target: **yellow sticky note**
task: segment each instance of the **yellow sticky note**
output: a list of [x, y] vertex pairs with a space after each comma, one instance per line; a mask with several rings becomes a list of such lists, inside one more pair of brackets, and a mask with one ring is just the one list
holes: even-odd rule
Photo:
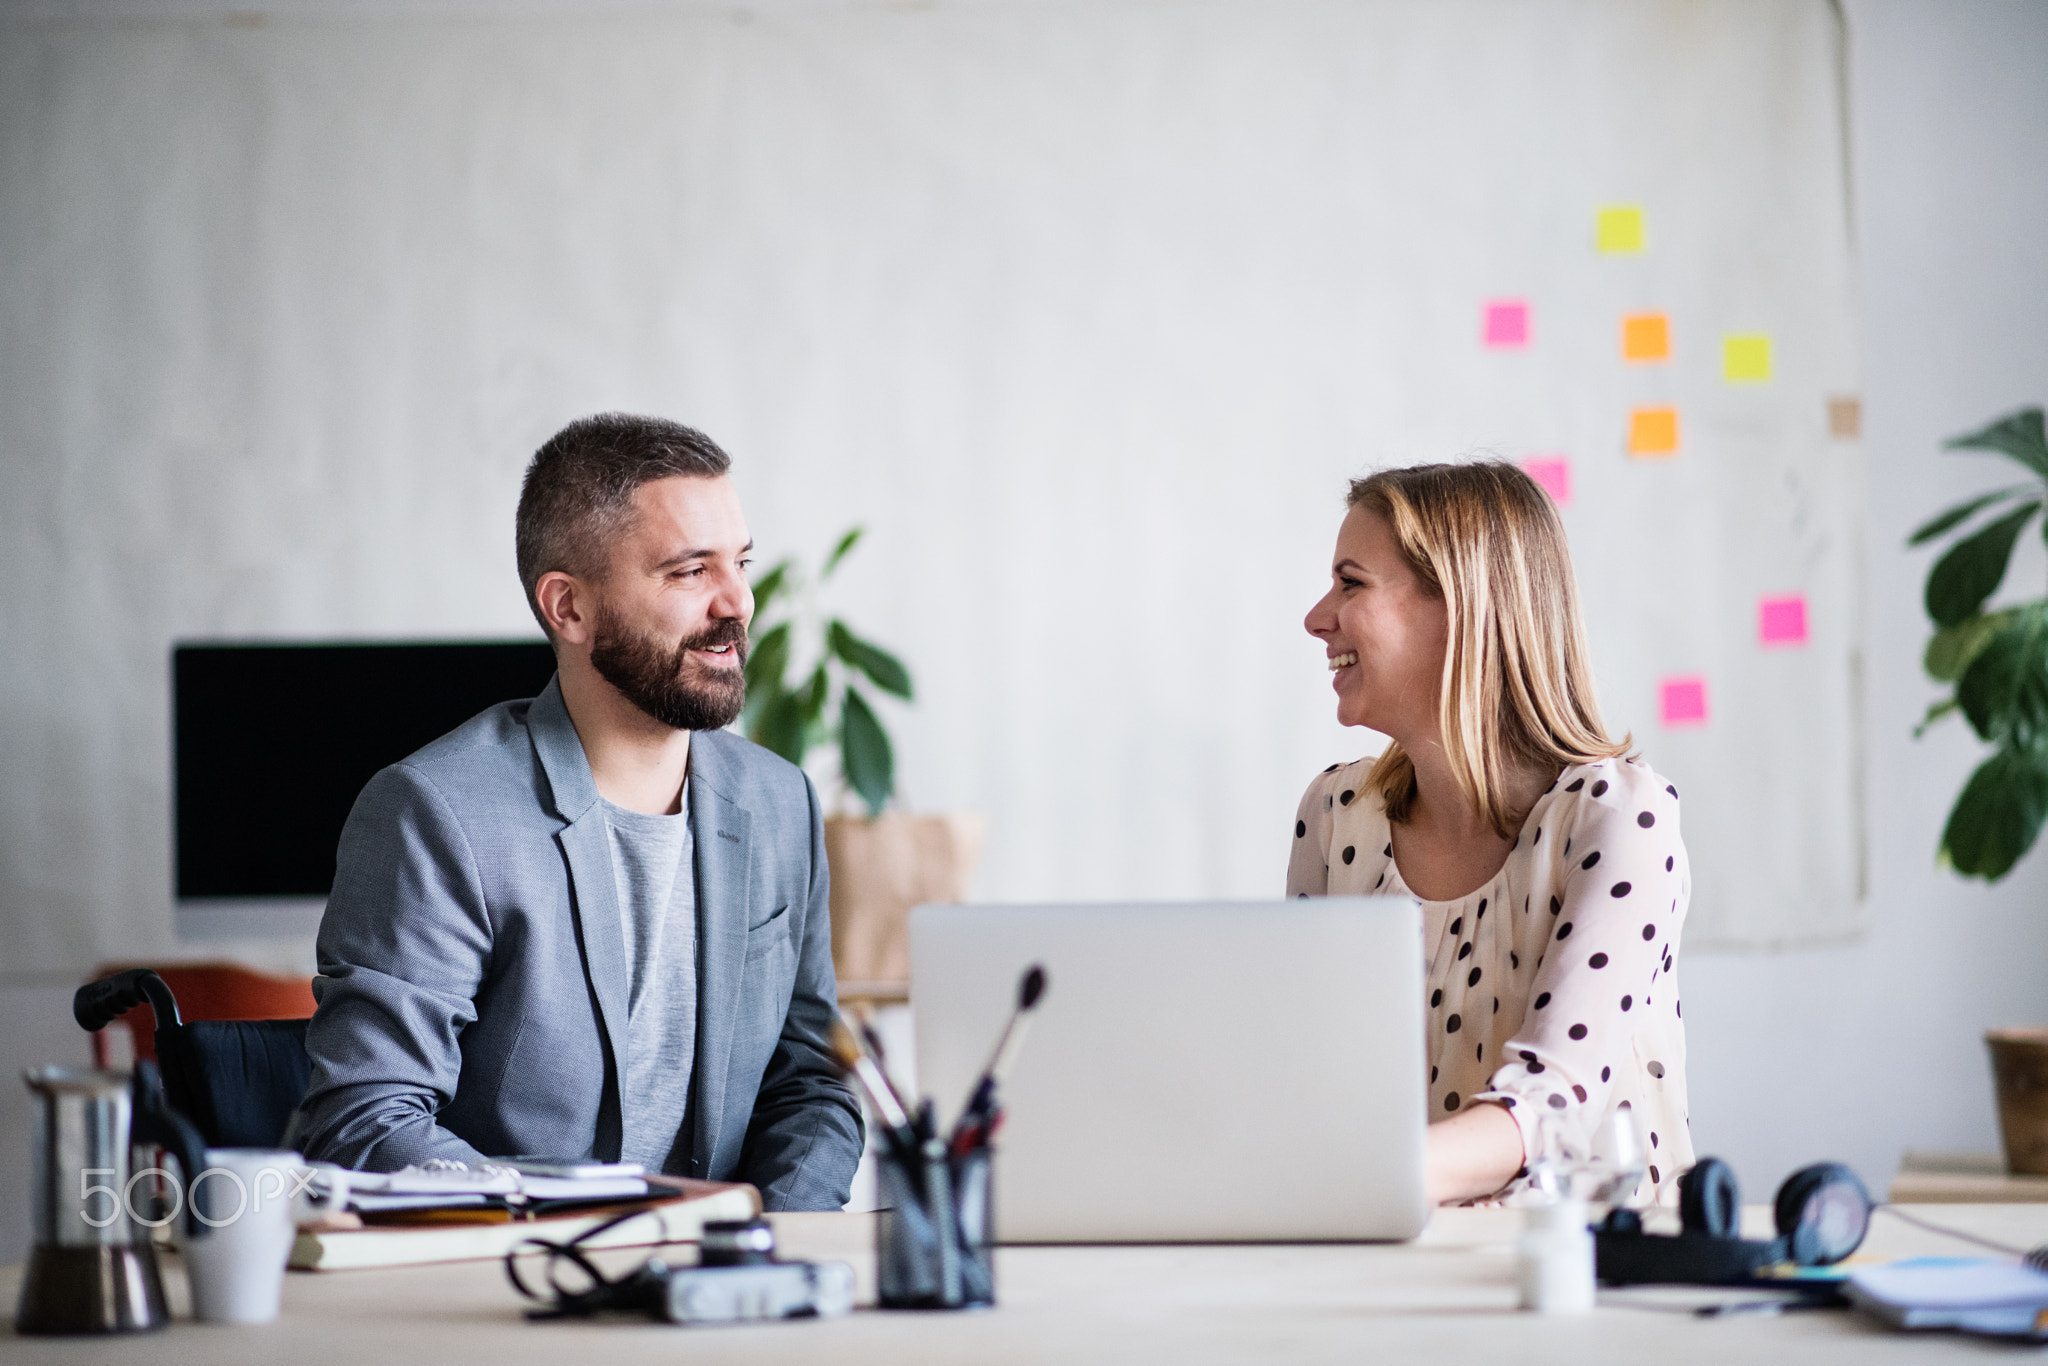
[[1668, 359], [1670, 355], [1669, 323], [1667, 316], [1661, 313], [1625, 315], [1622, 321], [1622, 349], [1624, 359], [1630, 361], [1659, 361]]
[[1724, 339], [1724, 378], [1731, 382], [1755, 382], [1768, 381], [1772, 374], [1772, 355], [1770, 337], [1763, 334], [1727, 335]]
[[1638, 253], [1644, 251], [1644, 229], [1642, 208], [1634, 205], [1600, 207], [1597, 216], [1596, 241], [1598, 251], [1602, 253]]
[[1639, 457], [1675, 455], [1679, 446], [1679, 426], [1677, 409], [1673, 407], [1636, 408], [1631, 414], [1628, 442], [1628, 454]]

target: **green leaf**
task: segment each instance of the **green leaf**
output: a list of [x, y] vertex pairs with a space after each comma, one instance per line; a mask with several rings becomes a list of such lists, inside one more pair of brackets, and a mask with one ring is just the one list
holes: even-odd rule
[[747, 731], [749, 738], [794, 764], [801, 766], [809, 741], [808, 729], [804, 722], [802, 694], [777, 690], [770, 696]]
[[1958, 681], [1956, 697], [1964, 713], [1980, 737], [1988, 741], [2031, 747], [2048, 737], [2048, 631], [2039, 608], [2022, 612], [1987, 641]]
[[1958, 799], [1943, 832], [1939, 858], [1961, 874], [1996, 882], [2032, 847], [2048, 814], [2048, 755], [2002, 747], [1975, 771]]
[[871, 816], [878, 815], [893, 793], [893, 755], [890, 742], [877, 717], [859, 692], [849, 685], [844, 692], [841, 731], [842, 753], [842, 771], [848, 783], [867, 805]]
[[881, 689], [905, 700], [912, 700], [912, 683], [906, 668], [892, 654], [859, 638], [839, 620], [835, 619], [828, 624], [827, 637], [828, 647], [842, 662], [864, 674]]
[[1949, 697], [1931, 705], [1922, 720], [1914, 727], [1913, 736], [1916, 740], [1922, 737], [1931, 726], [1959, 709], [1960, 703], [1953, 697]]
[[2031, 491], [2031, 486], [2020, 485], [1986, 494], [1949, 509], [1915, 530], [1905, 543], [1909, 546], [1918, 546], [1939, 536], [1964, 521], [1982, 508], [2019, 494]]
[[820, 579], [829, 578], [840, 562], [855, 546], [863, 534], [864, 528], [860, 526], [855, 526], [844, 534], [826, 560]]
[[2016, 411], [1975, 432], [1951, 439], [1944, 446], [1949, 449], [1975, 449], [1993, 451], [2007, 455], [2042, 476], [2048, 477], [2048, 434], [2044, 434], [2043, 409], [2034, 407]]
[[759, 720], [775, 700], [785, 694], [784, 679], [790, 654], [792, 637], [790, 624], [786, 622], [774, 627], [754, 641], [748, 652], [744, 671], [745, 697], [742, 713], [742, 728], [751, 738]]
[[825, 664], [821, 661], [814, 669], [807, 681], [797, 692], [801, 714], [807, 729], [815, 735], [822, 731], [824, 716], [830, 696], [830, 684]]
[[2011, 620], [2013, 612], [2007, 611], [1992, 614], [1974, 615], [1936, 632], [1924, 650], [1923, 664], [1927, 674], [1937, 682], [1955, 682], [1991, 638]]
[[754, 616], [756, 620], [766, 617], [779, 594], [788, 586], [795, 572], [794, 560], [786, 558], [777, 563], [752, 584], [754, 600]]
[[792, 624], [786, 621], [773, 627], [753, 642], [745, 666], [745, 680], [749, 697], [759, 693], [780, 692], [791, 652]]
[[1932, 568], [1925, 589], [1926, 611], [1939, 627], [1953, 626], [1978, 611], [2003, 579], [2015, 541], [2027, 522], [2041, 509], [2039, 500], [2029, 502], [1952, 546]]

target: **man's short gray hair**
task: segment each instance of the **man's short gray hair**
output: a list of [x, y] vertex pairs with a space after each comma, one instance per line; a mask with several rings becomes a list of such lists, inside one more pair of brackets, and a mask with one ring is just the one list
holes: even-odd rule
[[661, 418], [605, 413], [579, 419], [555, 434], [536, 452], [526, 471], [516, 517], [516, 563], [530, 609], [546, 632], [549, 628], [537, 602], [536, 585], [541, 576], [558, 570], [590, 581], [602, 581], [608, 572], [610, 544], [631, 516], [633, 495], [641, 485], [663, 477], [720, 477], [729, 470], [730, 458], [714, 441], [695, 429]]

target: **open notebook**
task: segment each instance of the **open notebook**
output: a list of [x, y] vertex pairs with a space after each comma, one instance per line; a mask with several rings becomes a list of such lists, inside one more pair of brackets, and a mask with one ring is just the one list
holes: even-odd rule
[[679, 1178], [649, 1178], [648, 1183], [665, 1195], [524, 1218], [517, 1211], [493, 1211], [494, 1220], [408, 1224], [383, 1224], [354, 1228], [308, 1228], [298, 1234], [288, 1265], [297, 1270], [323, 1270], [383, 1267], [499, 1258], [525, 1239], [539, 1237], [560, 1243], [639, 1205], [646, 1210], [642, 1216], [619, 1225], [585, 1244], [591, 1247], [625, 1247], [698, 1241], [706, 1222], [753, 1219], [761, 1213], [760, 1195], [752, 1185], [695, 1181]]

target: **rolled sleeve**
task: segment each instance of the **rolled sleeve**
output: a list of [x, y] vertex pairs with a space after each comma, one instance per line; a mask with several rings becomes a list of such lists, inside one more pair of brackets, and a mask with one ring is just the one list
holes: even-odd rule
[[1686, 900], [1686, 866], [1670, 852], [1676, 843], [1677, 799], [1668, 789], [1655, 789], [1640, 800], [1608, 805], [1584, 803], [1569, 835], [1573, 852], [1540, 957], [1526, 1015], [1485, 1091], [1471, 1098], [1508, 1105], [1522, 1132], [1526, 1162], [1583, 1159], [1620, 1080], [1634, 1076], [1637, 1024], [1645, 1019], [1658, 978], [1668, 972]]
[[318, 1007], [306, 1034], [313, 1078], [301, 1112], [300, 1131], [308, 1157], [367, 1170], [391, 1170], [432, 1158], [479, 1161], [482, 1154], [437, 1123], [437, 1114], [455, 1095], [462, 1067], [461, 1034], [475, 1019], [475, 998], [489, 971], [493, 935], [475, 862], [454, 812], [424, 775], [402, 764], [384, 769], [367, 785], [351, 812], [339, 844], [335, 882], [317, 940], [319, 975], [313, 983]]

